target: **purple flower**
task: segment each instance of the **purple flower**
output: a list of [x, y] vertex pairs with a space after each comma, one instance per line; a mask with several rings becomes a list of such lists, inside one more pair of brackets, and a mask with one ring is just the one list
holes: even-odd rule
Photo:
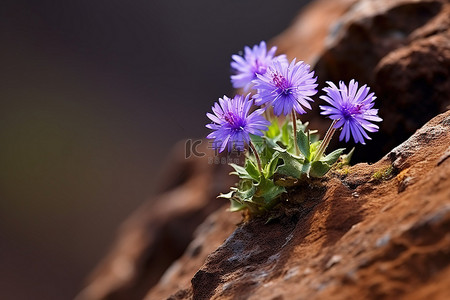
[[378, 115], [378, 109], [373, 109], [375, 97], [373, 92], [369, 94], [369, 88], [365, 85], [358, 89], [358, 84], [353, 78], [349, 84], [348, 88], [341, 80], [339, 83], [339, 88], [331, 82], [327, 82], [330, 86], [322, 89], [328, 94], [320, 97], [333, 106], [319, 106], [322, 110], [321, 115], [327, 115], [331, 120], [338, 120], [334, 126], [336, 129], [343, 127], [339, 138], [342, 142], [345, 136], [345, 141], [348, 142], [351, 134], [353, 136], [355, 143], [365, 144], [364, 139], [372, 139], [367, 135], [366, 131], [370, 132], [374, 132], [378, 131], [379, 127], [371, 122], [379, 122], [383, 120]]
[[256, 74], [262, 74], [266, 73], [267, 68], [271, 63], [275, 59], [283, 61], [287, 61], [285, 55], [281, 55], [273, 58], [277, 48], [273, 47], [267, 52], [266, 44], [263, 40], [259, 45], [254, 45], [252, 50], [247, 45], [244, 49], [244, 57], [237, 55], [232, 55], [232, 59], [231, 66], [236, 74], [231, 76], [231, 81], [234, 88], [244, 88], [244, 92], [248, 90], [252, 84], [252, 80], [256, 79]]
[[310, 72], [310, 66], [302, 61], [298, 62], [294, 59], [289, 65], [288, 62], [274, 61], [265, 74], [261, 75], [257, 74], [257, 78], [253, 81], [257, 90], [255, 97], [257, 105], [268, 103], [274, 107], [274, 114], [278, 116], [282, 114], [287, 115], [294, 109], [300, 114], [306, 113], [303, 107], [311, 108], [309, 101], [314, 101], [309, 97], [317, 94], [316, 85], [317, 78], [314, 78], [314, 72]]
[[233, 99], [231, 99], [225, 96], [219, 99], [219, 103], [216, 102], [212, 108], [213, 114], [207, 112], [207, 117], [215, 123], [207, 124], [206, 127], [214, 131], [208, 135], [207, 138], [214, 139], [213, 148], [218, 149], [222, 152], [228, 143], [228, 150], [230, 151], [234, 148], [240, 151], [244, 150], [244, 144], [250, 142], [250, 134], [261, 136], [263, 135], [263, 131], [267, 130], [270, 123], [261, 116], [264, 110], [263, 109], [259, 109], [248, 115], [250, 109], [253, 104], [253, 99], [249, 100], [250, 93], [245, 97], [237, 94]]

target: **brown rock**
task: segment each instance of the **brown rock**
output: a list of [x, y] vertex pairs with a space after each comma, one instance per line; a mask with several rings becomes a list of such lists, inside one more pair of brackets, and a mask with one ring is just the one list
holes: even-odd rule
[[167, 270], [157, 285], [151, 290], [145, 299], [163, 299], [177, 291], [179, 295], [185, 294], [188, 295], [190, 286], [191, 279], [204, 263], [207, 256], [219, 247], [230, 234], [235, 230], [236, 226], [242, 219], [241, 213], [231, 213], [227, 210], [228, 204], [209, 216], [196, 230], [194, 238], [186, 250], [183, 256], [172, 264]]
[[278, 46], [278, 53], [287, 55], [289, 59], [296, 58], [314, 66], [323, 53], [325, 49], [325, 42], [331, 27], [359, 0], [318, 0], [312, 2], [303, 9], [294, 21], [292, 25], [279, 35], [272, 40], [271, 44]]
[[[375, 70], [375, 88], [378, 92], [378, 96], [380, 100], [380, 110], [386, 124], [395, 124], [395, 126], [382, 125], [381, 134], [378, 138], [386, 142], [381, 149], [385, 151], [395, 146], [398, 139], [408, 136], [412, 132], [420, 125], [430, 119], [438, 112], [444, 111], [450, 107], [450, 30], [443, 34], [437, 34], [414, 41], [407, 47], [403, 47], [391, 52], [380, 61]], [[448, 17], [450, 20], [450, 4]]]
[[[354, 78], [362, 84], [368, 84], [378, 97], [377, 103], [381, 116], [386, 120], [381, 125], [380, 133], [373, 135], [374, 139], [363, 151], [358, 144], [353, 161], [375, 161], [412, 134], [432, 117], [448, 109], [450, 102], [450, 31], [450, 2], [443, 0], [426, 1], [406, 0], [317, 0], [304, 9], [292, 25], [271, 42], [278, 46], [279, 53], [286, 53], [290, 59], [296, 57], [312, 65], [317, 74], [322, 88], [326, 81], [348, 81]], [[323, 102], [317, 98], [312, 111], [301, 118], [311, 122], [312, 127], [324, 133], [329, 125], [319, 113], [318, 105]], [[332, 142], [332, 147], [342, 147], [335, 138]]]
[[[328, 80], [336, 82], [343, 80], [347, 82], [353, 78], [363, 84], [367, 84], [372, 87], [378, 97], [377, 105], [380, 109], [380, 115], [386, 120], [381, 124], [380, 134], [375, 134], [374, 139], [364, 151], [355, 151], [355, 161], [374, 161], [404, 140], [434, 116], [448, 109], [450, 102], [450, 6], [449, 1], [383, 0], [360, 0], [334, 24], [328, 36], [325, 48], [314, 68], [322, 84]], [[316, 116], [312, 120], [314, 128], [323, 126], [323, 119], [318, 116], [319, 111], [317, 102], [312, 113]], [[295, 56], [295, 50], [290, 54]]]
[[316, 69], [322, 80], [343, 80], [347, 81], [354, 78], [369, 84], [374, 82], [374, 70], [380, 60], [392, 51], [408, 45], [414, 40], [420, 37], [415, 34], [421, 27], [429, 26], [433, 19], [446, 14], [445, 4], [441, 1], [389, 0], [360, 0], [344, 15], [335, 23], [327, 38], [326, 49], [316, 65]]
[[[168, 291], [164, 298], [173, 294], [172, 299], [406, 299], [448, 299], [450, 295], [450, 163], [448, 156], [450, 141], [450, 110], [433, 119], [406, 141], [374, 165], [360, 164], [352, 167], [347, 176], [330, 175], [322, 182], [322, 186], [299, 190], [293, 194], [286, 216], [265, 225], [265, 219], [253, 219], [239, 226], [231, 236], [215, 251], [209, 255], [205, 263], [192, 279], [192, 288]], [[182, 276], [184, 268], [178, 268], [171, 277], [187, 282]], [[230, 223], [224, 220], [223, 226], [229, 231]], [[208, 245], [210, 241], [207, 237], [203, 245]], [[382, 171], [386, 177], [376, 176]], [[306, 193], [311, 197], [302, 197]]]
[[180, 143], [169, 157], [166, 173], [161, 175], [161, 183], [158, 195], [144, 203], [120, 228], [117, 239], [109, 253], [92, 274], [86, 288], [78, 295], [77, 300], [104, 299], [142, 299], [151, 287], [156, 283], [170, 264], [182, 254], [192, 239], [193, 232], [207, 217], [227, 201], [216, 198], [219, 193], [226, 191], [235, 180], [232, 176], [227, 176], [231, 169], [225, 162], [210, 160], [214, 158], [222, 159], [226, 157], [216, 157], [208, 147], [208, 143], [203, 141], [197, 150], [205, 154], [202, 158], [192, 154], [189, 158], [185, 158], [186, 152], [186, 142]]

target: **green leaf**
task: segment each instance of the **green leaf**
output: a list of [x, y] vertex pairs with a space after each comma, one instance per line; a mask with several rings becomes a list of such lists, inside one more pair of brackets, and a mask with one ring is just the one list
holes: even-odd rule
[[271, 178], [275, 172], [276, 167], [277, 167], [279, 155], [280, 155], [279, 152], [274, 152], [274, 153], [271, 160], [269, 162], [265, 167], [264, 172], [265, 178]]
[[250, 136], [251, 140], [255, 147], [258, 151], [259, 152], [261, 152], [262, 146], [263, 143], [264, 145], [263, 137], [256, 135], [250, 134]]
[[230, 163], [232, 164], [228, 164], [235, 170], [234, 172], [230, 172], [231, 175], [236, 175], [240, 177], [242, 179], [253, 179], [253, 177], [249, 175], [247, 171], [244, 167], [234, 164]]
[[[277, 146], [271, 139], [265, 136], [260, 137], [260, 136], [251, 135], [251, 138], [254, 145], [256, 149], [257, 150], [261, 160], [262, 168], [270, 161], [274, 152], [273, 147], [273, 146]], [[256, 159], [254, 161], [256, 164]], [[271, 143], [272, 145], [268, 144]]]
[[342, 155], [342, 164], [345, 165], [349, 165], [350, 163], [350, 161], [355, 149], [355, 147], [353, 147], [348, 154], [346, 154]]
[[[302, 167], [302, 174], [307, 175], [305, 176], [309, 178], [310, 176], [311, 163], [309, 162], [305, 162]], [[303, 177], [297, 177], [300, 179]]]
[[330, 165], [334, 164], [339, 158], [342, 153], [345, 149], [346, 148], [340, 148], [332, 152], [326, 156], [321, 158], [320, 161], [321, 161]]
[[241, 188], [237, 190], [236, 189], [235, 196], [244, 201], [251, 201], [253, 196], [254, 196], [257, 191], [257, 189], [255, 185], [253, 184], [252, 183], [248, 189], [243, 189]]
[[277, 148], [282, 149], [276, 142], [276, 140], [268, 137], [264, 137], [265, 143], [267, 147], [268, 148], [272, 150], [275, 150]]
[[280, 134], [280, 128], [278, 123], [278, 119], [274, 119], [274, 120], [268, 128], [268, 129], [265, 134], [268, 138], [273, 139], [277, 138]]
[[306, 133], [301, 130], [297, 132], [297, 144], [300, 151], [304, 156], [306, 160], [310, 160], [310, 144], [309, 135], [305, 134]]
[[309, 122], [307, 122], [303, 123], [300, 119], [297, 119], [297, 130], [300, 130], [305, 132], [309, 124]]
[[248, 175], [249, 174], [254, 180], [259, 181], [261, 175], [259, 171], [256, 166], [251, 160], [247, 159], [245, 165], [245, 169]]
[[217, 195], [217, 198], [221, 198], [230, 199], [232, 198], [235, 191], [233, 190], [228, 193], [224, 194], [221, 193], [218, 197]]
[[324, 176], [329, 170], [330, 170], [331, 166], [324, 162], [320, 161], [315, 161], [311, 163], [311, 166], [309, 174], [312, 177], [316, 177], [316, 178]]
[[[265, 139], [263, 137], [255, 135], [250, 134], [250, 137], [252, 142], [254, 146], [258, 152], [258, 154], [261, 154], [264, 150], [266, 147]], [[251, 152], [252, 154], [254, 153], [252, 152]]]
[[283, 187], [275, 185], [272, 180], [270, 180], [262, 178], [260, 182], [257, 187], [258, 187], [258, 190], [255, 196], [264, 198], [265, 202], [265, 203], [269, 203], [287, 190]]
[[308, 171], [304, 169], [304, 162], [299, 159], [294, 157], [290, 153], [284, 152], [285, 153], [280, 153], [280, 158], [284, 159], [283, 160], [283, 164], [279, 166], [276, 170], [277, 173], [288, 176], [296, 178], [302, 178], [305, 173], [305, 171], [307, 172]]
[[318, 141], [319, 141], [320, 135], [318, 134], [318, 130], [309, 130], [310, 143], [312, 144]]
[[228, 193], [219, 195], [218, 198], [222, 198], [230, 200], [230, 206], [229, 210], [232, 212], [238, 211], [242, 210], [246, 208], [245, 204], [237, 197], [235, 196], [234, 195], [237, 189], [236, 188], [232, 188], [232, 190]]
[[237, 199], [230, 199], [231, 204], [230, 205], [229, 211], [234, 212], [242, 210], [246, 208], [246, 206], [245, 204], [241, 202], [236, 200]]
[[[313, 142], [311, 141], [310, 148], [311, 156], [309, 157], [314, 158], [315, 154], [320, 146], [321, 142], [319, 139], [318, 141]], [[311, 138], [311, 135], [310, 136]]]
[[287, 118], [283, 126], [282, 127], [282, 134], [281, 141], [285, 146], [287, 150], [287, 151], [292, 152], [293, 148], [294, 150], [294, 145], [292, 141], [293, 139], [293, 131], [292, 126], [288, 119]]

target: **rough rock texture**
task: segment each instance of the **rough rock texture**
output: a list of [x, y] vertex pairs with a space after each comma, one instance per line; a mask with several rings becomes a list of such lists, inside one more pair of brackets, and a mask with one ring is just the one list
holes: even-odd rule
[[358, 0], [318, 0], [312, 2], [300, 13], [291, 26], [271, 41], [271, 44], [278, 46], [278, 53], [282, 53], [287, 55], [291, 59], [295, 57], [311, 65], [315, 65], [317, 61], [323, 54], [325, 50], [325, 42], [331, 28]]
[[[229, 188], [236, 179], [227, 175], [231, 170], [227, 164], [208, 160], [216, 156], [210, 151], [208, 142], [203, 141], [196, 151], [206, 155], [199, 157], [185, 148], [187, 144], [183, 142], [178, 145], [169, 157], [165, 174], [161, 175], [158, 195], [150, 199], [131, 216], [120, 228], [117, 239], [108, 255], [99, 265], [90, 277], [87, 287], [76, 298], [80, 300], [115, 299], [142, 299], [148, 291], [160, 278], [169, 265], [182, 254], [191, 240], [193, 233], [199, 224], [208, 216], [224, 204], [225, 200], [215, 199], [218, 194]], [[189, 158], [185, 158], [186, 153], [192, 154]]]
[[[445, 0], [360, 0], [355, 4], [340, 18], [334, 23], [330, 32], [326, 39], [326, 45], [314, 67], [321, 83], [330, 80], [336, 82], [340, 80], [348, 81], [353, 78], [372, 87], [379, 99], [377, 105], [380, 109], [380, 115], [386, 120], [381, 125], [380, 135], [374, 136], [374, 140], [366, 150], [356, 152], [356, 161], [373, 161], [403, 141], [434, 116], [448, 109], [450, 102], [450, 2]], [[314, 110], [316, 114], [313, 124], [320, 128], [323, 119], [318, 117], [318, 110]], [[342, 7], [346, 7], [349, 1], [335, 1], [340, 3]], [[292, 48], [291, 55], [295, 55], [296, 51]]]
[[[449, 108], [450, 98], [450, 2], [443, 0], [318, 0], [308, 6], [288, 29], [273, 40], [273, 44], [278, 45], [279, 53], [286, 53], [289, 58], [296, 57], [312, 65], [323, 88], [325, 81], [348, 81], [353, 78], [370, 86], [378, 97], [377, 103], [381, 116], [386, 120], [381, 125], [380, 133], [373, 136], [374, 140], [367, 143], [371, 146], [355, 153], [354, 161], [375, 161], [391, 149], [406, 139], [431, 118]], [[326, 131], [328, 125], [319, 114], [318, 105], [323, 102], [317, 98], [312, 111], [303, 117], [322, 133]], [[337, 141], [333, 140], [333, 146], [337, 146]]]
[[179, 296], [188, 291], [191, 284], [191, 279], [204, 263], [207, 256], [219, 247], [228, 236], [236, 229], [236, 225], [241, 222], [242, 218], [239, 213], [231, 213], [226, 209], [230, 206], [228, 204], [218, 210], [206, 219], [197, 229], [193, 240], [188, 247], [182, 257], [175, 262], [165, 273], [157, 285], [151, 291], [145, 299], [163, 299], [170, 295], [175, 291], [179, 291]]
[[[332, 174], [310, 188], [302, 187], [294, 194], [285, 216], [266, 224], [264, 219], [253, 219], [239, 226], [218, 249], [208, 256], [205, 263], [193, 277], [191, 287], [186, 288], [185, 283], [192, 274], [192, 269], [181, 265], [191, 266], [189, 259], [193, 250], [201, 245], [207, 246], [218, 241], [214, 234], [223, 228], [226, 233], [237, 220], [219, 214], [222, 219], [214, 224], [209, 221], [201, 227], [209, 227], [209, 233], [197, 236], [182, 259], [176, 262], [158, 286], [151, 291], [147, 299], [209, 299], [442, 299], [450, 299], [450, 110], [433, 119], [406, 141], [373, 165], [359, 164], [352, 167], [347, 175]], [[159, 293], [161, 286], [167, 285], [166, 277], [182, 283], [178, 289], [165, 289], [166, 294]]]

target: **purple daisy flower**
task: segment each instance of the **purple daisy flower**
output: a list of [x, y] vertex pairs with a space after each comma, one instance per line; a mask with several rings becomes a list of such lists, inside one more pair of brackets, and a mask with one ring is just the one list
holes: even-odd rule
[[231, 99], [225, 96], [219, 99], [218, 103], [216, 102], [212, 108], [213, 114], [207, 112], [207, 117], [214, 122], [205, 126], [214, 131], [206, 137], [210, 139], [214, 139], [213, 148], [218, 149], [222, 152], [228, 144], [228, 150], [230, 151], [234, 148], [240, 151], [244, 150], [245, 143], [250, 144], [250, 134], [261, 136], [263, 135], [263, 131], [267, 130], [270, 123], [261, 116], [263, 109], [258, 109], [248, 115], [250, 109], [253, 104], [253, 99], [249, 100], [250, 94], [245, 97], [241, 95], [237, 95]]
[[259, 45], [254, 45], [252, 50], [248, 45], [244, 49], [244, 57], [237, 55], [232, 55], [232, 59], [231, 66], [234, 70], [235, 74], [231, 76], [231, 81], [234, 88], [244, 88], [244, 92], [248, 90], [252, 84], [252, 80], [256, 79], [256, 74], [265, 74], [268, 67], [274, 59], [285, 61], [287, 61], [285, 54], [273, 58], [277, 48], [273, 46], [267, 53], [266, 43], [262, 40]]
[[310, 66], [302, 61], [296, 62], [295, 58], [289, 65], [287, 62], [276, 61], [269, 67], [267, 72], [263, 75], [257, 74], [257, 78], [253, 81], [257, 90], [255, 97], [257, 106], [266, 103], [272, 104], [274, 110], [274, 114], [278, 116], [282, 114], [287, 115], [294, 109], [297, 113], [302, 114], [306, 113], [303, 107], [311, 109], [311, 106], [308, 101], [313, 101], [310, 97], [316, 94], [317, 78], [314, 78], [314, 72], [310, 70]]
[[364, 139], [371, 139], [366, 132], [377, 132], [380, 127], [370, 122], [379, 122], [383, 120], [378, 116], [378, 109], [373, 109], [375, 97], [373, 92], [369, 94], [370, 88], [363, 84], [358, 90], [358, 84], [353, 78], [349, 84], [348, 88], [341, 80], [339, 83], [339, 89], [333, 82], [327, 82], [330, 86], [322, 89], [328, 94], [320, 97], [333, 106], [320, 106], [322, 115], [328, 115], [328, 117], [336, 122], [334, 126], [334, 129], [343, 128], [339, 138], [341, 142], [344, 138], [347, 143], [352, 135], [356, 143], [366, 144]]

